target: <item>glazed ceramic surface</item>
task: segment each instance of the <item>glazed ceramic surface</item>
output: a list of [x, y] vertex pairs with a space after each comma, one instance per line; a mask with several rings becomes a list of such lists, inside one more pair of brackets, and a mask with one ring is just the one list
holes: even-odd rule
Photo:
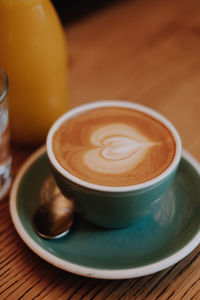
[[177, 262], [187, 255], [200, 243], [200, 169], [199, 165], [188, 153], [184, 152], [175, 178], [170, 188], [163, 196], [162, 201], [158, 201], [157, 205], [152, 212], [130, 226], [122, 229], [107, 230], [88, 223], [77, 215], [70, 233], [65, 237], [55, 240], [45, 240], [36, 235], [32, 226], [32, 218], [40, 199], [42, 187], [47, 177], [51, 175], [51, 171], [44, 146], [31, 156], [25, 163], [21, 169], [14, 183], [11, 194], [10, 207], [11, 216], [15, 227], [18, 233], [26, 244], [37, 254], [45, 260], [54, 265], [60, 268], [73, 273], [90, 277], [112, 279], [137, 277], [153, 273], [161, 270]]
[[[140, 104], [126, 101], [106, 100], [83, 104], [67, 112], [58, 119], [51, 127], [48, 134], [46, 143], [47, 155], [53, 171], [54, 177], [60, 189], [65, 196], [73, 201], [75, 209], [84, 219], [102, 227], [109, 228], [120, 228], [131, 225], [142, 217], [146, 216], [150, 212], [155, 210], [158, 201], [163, 201], [162, 196], [169, 187], [174, 177], [181, 158], [182, 149], [182, 145], [180, 137], [175, 127], [163, 116], [156, 111]], [[170, 132], [173, 137], [175, 145], [175, 151], [174, 156], [168, 167], [160, 174], [150, 180], [133, 185], [121, 186], [112, 186], [100, 185], [85, 181], [73, 175], [62, 167], [56, 158], [53, 148], [53, 138], [55, 133], [63, 123], [70, 119], [80, 115], [85, 112], [93, 114], [91, 110], [101, 108], [101, 109], [112, 108], [117, 108], [135, 110], [144, 113], [153, 118], [165, 126]], [[113, 136], [117, 138], [117, 130]]]

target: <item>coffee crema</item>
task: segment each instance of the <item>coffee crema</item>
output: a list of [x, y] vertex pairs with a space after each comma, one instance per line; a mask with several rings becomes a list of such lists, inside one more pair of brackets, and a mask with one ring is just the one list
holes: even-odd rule
[[54, 134], [53, 139], [53, 149], [55, 157], [61, 166], [71, 174], [80, 179], [90, 183], [106, 186], [127, 186], [139, 184], [150, 180], [158, 176], [169, 167], [175, 155], [176, 146], [175, 141], [171, 133], [167, 127], [159, 121], [147, 114], [137, 110], [129, 108], [117, 107], [104, 107], [102, 108], [96, 108], [82, 113], [68, 120], [64, 121]]

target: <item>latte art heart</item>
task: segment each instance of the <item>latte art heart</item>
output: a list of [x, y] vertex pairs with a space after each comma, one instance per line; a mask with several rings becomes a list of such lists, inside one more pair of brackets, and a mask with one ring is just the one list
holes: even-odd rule
[[175, 154], [175, 143], [173, 137], [168, 129], [159, 121], [143, 112], [132, 109], [120, 107], [102, 107], [83, 112], [63, 122], [54, 135], [53, 142], [53, 147], [56, 158], [60, 165], [69, 173], [74, 176], [87, 182], [105, 186], [127, 186], [141, 183], [156, 177], [164, 171], [170, 164]]
[[129, 138], [117, 136], [115, 137], [109, 138], [104, 140], [103, 145], [104, 143], [105, 147], [101, 152], [102, 156], [106, 159], [115, 160], [120, 160], [125, 158], [129, 156], [134, 154], [142, 145]]
[[[93, 133], [90, 140], [92, 145], [93, 149], [87, 151], [83, 157], [84, 163], [87, 167], [94, 171], [99, 173], [110, 174], [118, 174], [123, 173], [137, 166], [144, 157], [145, 154], [149, 147], [151, 147], [153, 143], [151, 142], [139, 132], [128, 126], [124, 124], [117, 123], [112, 125], [104, 126]], [[139, 140], [140, 142], [136, 141]]]

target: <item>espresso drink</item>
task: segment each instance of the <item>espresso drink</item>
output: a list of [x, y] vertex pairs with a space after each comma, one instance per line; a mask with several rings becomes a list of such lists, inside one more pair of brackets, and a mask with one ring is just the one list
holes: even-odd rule
[[62, 167], [71, 174], [85, 181], [99, 185], [110, 186], [129, 186], [145, 182], [154, 178], [162, 173], [171, 163], [175, 155], [176, 145], [173, 136], [167, 127], [152, 117], [142, 112], [128, 108], [116, 107], [105, 107], [91, 110], [78, 115], [64, 122], [55, 133], [53, 139], [53, 150], [56, 158]]

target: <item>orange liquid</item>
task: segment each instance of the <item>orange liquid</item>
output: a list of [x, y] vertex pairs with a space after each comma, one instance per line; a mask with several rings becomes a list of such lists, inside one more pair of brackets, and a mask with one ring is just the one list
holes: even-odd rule
[[66, 43], [64, 34], [59, 20], [54, 8], [49, 0], [0, 0], [0, 65], [6, 70], [9, 80], [10, 114], [11, 132], [11, 138], [18, 143], [29, 144], [38, 144], [44, 142], [49, 128], [54, 121], [63, 113], [68, 109], [68, 83], [67, 62]]

